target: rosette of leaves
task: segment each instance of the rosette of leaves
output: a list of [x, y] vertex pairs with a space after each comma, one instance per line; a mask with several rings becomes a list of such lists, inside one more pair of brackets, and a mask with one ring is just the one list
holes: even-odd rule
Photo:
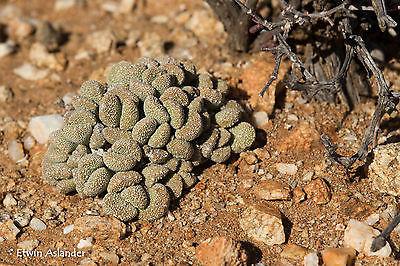
[[178, 199], [184, 191], [194, 185], [197, 180], [192, 169], [209, 160], [218, 163], [226, 162], [233, 153], [239, 153], [251, 147], [255, 139], [255, 128], [243, 120], [244, 109], [235, 100], [227, 100], [228, 86], [224, 81], [216, 79], [208, 74], [198, 74], [193, 64], [188, 61], [181, 61], [168, 57], [163, 57], [158, 59], [142, 58], [135, 63], [123, 61], [112, 66], [107, 76], [107, 84], [91, 80], [83, 83], [78, 96], [72, 102], [71, 112], [66, 113], [64, 126], [53, 134], [43, 162], [43, 177], [65, 194], [76, 192], [83, 197], [104, 196], [103, 205], [105, 213], [112, 215], [124, 221], [137, 219], [154, 220], [164, 216], [168, 210], [171, 200]]

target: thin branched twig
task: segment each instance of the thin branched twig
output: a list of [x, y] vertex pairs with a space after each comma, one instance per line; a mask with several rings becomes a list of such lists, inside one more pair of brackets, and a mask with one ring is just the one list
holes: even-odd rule
[[[378, 90], [377, 105], [369, 125], [363, 137], [361, 145], [356, 153], [351, 156], [344, 156], [337, 153], [337, 148], [326, 134], [322, 134], [321, 140], [331, 160], [343, 166], [347, 173], [356, 161], [363, 160], [367, 157], [369, 150], [377, 145], [377, 138], [381, 121], [384, 115], [395, 111], [400, 99], [400, 93], [391, 91], [381, 71], [373, 59], [360, 35], [354, 34], [350, 19], [356, 18], [352, 11], [360, 9], [346, 0], [331, 9], [313, 13], [304, 13], [295, 9], [285, 0], [280, 1], [282, 6], [281, 21], [271, 22], [263, 18], [239, 0], [231, 0], [245, 11], [255, 23], [258, 30], [262, 29], [271, 32], [275, 38], [277, 43], [275, 47], [262, 49], [273, 53], [275, 60], [275, 67], [269, 79], [260, 92], [261, 97], [277, 78], [282, 59], [286, 57], [293, 65], [287, 81], [288, 87], [305, 92], [312, 97], [322, 91], [331, 94], [336, 94], [343, 90], [342, 84], [347, 75], [351, 63], [355, 55], [362, 64], [367, 72], [372, 74], [376, 78]], [[330, 80], [319, 81], [315, 75], [309, 71], [305, 65], [291, 49], [287, 41], [289, 33], [295, 25], [299, 26], [319, 20], [326, 21], [330, 26], [334, 25], [335, 18], [337, 20], [345, 46], [345, 58], [338, 71]], [[379, 27], [383, 31], [388, 31], [392, 36], [397, 34], [394, 29], [397, 25], [394, 19], [388, 15], [384, 0], [372, 0], [372, 10], [376, 15]], [[387, 237], [400, 222], [400, 215], [399, 213], [384, 231], [374, 239], [371, 250], [376, 251], [385, 246]], [[294, 70], [300, 70], [301, 77], [294, 75]], [[361, 10], [366, 10], [362, 6]]]

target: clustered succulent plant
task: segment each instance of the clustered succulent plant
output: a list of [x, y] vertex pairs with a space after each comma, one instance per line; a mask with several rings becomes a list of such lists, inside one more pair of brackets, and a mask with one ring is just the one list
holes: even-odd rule
[[189, 61], [181, 61], [168, 57], [156, 58], [141, 58], [134, 64], [122, 61], [112, 66], [107, 76], [107, 84], [91, 80], [83, 83], [78, 96], [73, 100], [71, 110], [65, 114], [64, 126], [52, 135], [48, 149], [43, 160], [43, 178], [66, 194], [76, 192], [83, 197], [103, 196], [103, 207], [106, 214], [112, 215], [123, 221], [128, 221], [136, 219], [153, 220], [160, 218], [168, 211], [171, 200], [178, 199], [184, 190], [194, 185], [197, 180], [192, 168], [200, 165], [208, 160], [218, 163], [228, 160], [232, 153], [239, 153], [251, 147], [255, 139], [255, 130], [251, 124], [242, 121], [244, 110], [235, 100], [226, 100], [229, 89], [225, 81], [214, 79], [210, 74], [198, 74], [194, 65]]

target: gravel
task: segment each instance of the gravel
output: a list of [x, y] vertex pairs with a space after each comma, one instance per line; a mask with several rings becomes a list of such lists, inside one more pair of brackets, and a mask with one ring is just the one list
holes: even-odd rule
[[0, 238], [7, 240], [15, 240], [20, 232], [20, 230], [14, 223], [11, 219], [8, 219], [0, 223]]
[[2, 103], [9, 102], [13, 97], [13, 93], [11, 89], [8, 87], [3, 85], [1, 86], [0, 87], [0, 103]]
[[259, 112], [254, 112], [252, 115], [254, 124], [258, 127], [260, 127], [266, 124], [269, 120], [268, 113], [264, 111], [257, 111]]
[[22, 144], [16, 140], [11, 140], [8, 145], [8, 154], [10, 158], [12, 161], [17, 163], [21, 161], [25, 158], [25, 156]]
[[304, 266], [319, 266], [319, 259], [318, 254], [317, 252], [313, 252], [308, 254], [304, 257]]
[[26, 80], [33, 81], [35, 81], [43, 79], [47, 76], [49, 72], [47, 69], [43, 69], [43, 70], [37, 68], [31, 64], [29, 63], [25, 63], [20, 66], [14, 69], [13, 72], [18, 76]]
[[28, 209], [29, 210], [22, 211], [18, 213], [14, 216], [14, 220], [17, 225], [22, 228], [27, 226], [29, 223], [31, 219], [33, 213], [32, 211]]
[[282, 174], [291, 175], [295, 175], [297, 173], [298, 169], [297, 165], [296, 164], [284, 163], [277, 163], [276, 166], [277, 171]]
[[17, 246], [19, 248], [24, 250], [31, 251], [38, 247], [39, 243], [40, 243], [39, 240], [35, 239], [31, 240], [26, 240], [18, 243]]
[[78, 245], [77, 243], [77, 248], [79, 249], [83, 249], [90, 248], [94, 245], [92, 243], [93, 239], [92, 237], [88, 237], [84, 239], [80, 239]]
[[0, 59], [13, 53], [13, 51], [14, 53], [16, 48], [14, 43], [10, 41], [4, 43], [0, 43]]
[[65, 227], [64, 226], [63, 233], [63, 234], [67, 234], [73, 231], [74, 227], [74, 225], [72, 224], [70, 225], [69, 225]]
[[371, 252], [370, 248], [374, 237], [381, 233], [367, 224], [353, 219], [351, 219], [348, 223], [347, 227], [344, 233], [344, 244], [345, 246], [353, 248], [359, 252], [369, 256], [388, 257], [391, 253], [391, 248], [388, 242], [382, 249], [381, 249], [376, 252]]
[[30, 150], [33, 148], [36, 142], [34, 138], [32, 136], [28, 135], [23, 138], [23, 145], [24, 149], [29, 151]]
[[32, 229], [36, 231], [42, 231], [46, 229], [47, 227], [47, 226], [44, 222], [39, 219], [35, 217], [30, 221], [30, 224], [29, 224]]
[[242, 216], [239, 221], [240, 226], [249, 237], [254, 240], [262, 243], [268, 245], [272, 245], [281, 244], [285, 242], [285, 235], [280, 213], [278, 210], [264, 206], [248, 206], [246, 210], [243, 212]]
[[75, 6], [79, 1], [80, 0], [56, 0], [54, 6], [55, 11], [59, 11], [69, 9]]
[[10, 208], [17, 205], [17, 201], [13, 196], [11, 193], [7, 193], [3, 201], [3, 205], [7, 208]]
[[32, 117], [28, 125], [28, 130], [32, 135], [38, 143], [43, 144], [47, 143], [49, 139], [51, 133], [61, 128], [63, 124], [63, 118], [61, 115], [55, 114], [50, 114], [52, 115], [48, 115], [38, 116]]
[[370, 179], [372, 180], [373, 188], [383, 193], [388, 194], [395, 196], [400, 196], [400, 143], [385, 144], [387, 145], [378, 146], [374, 151], [374, 158], [372, 163], [370, 164], [368, 174]]

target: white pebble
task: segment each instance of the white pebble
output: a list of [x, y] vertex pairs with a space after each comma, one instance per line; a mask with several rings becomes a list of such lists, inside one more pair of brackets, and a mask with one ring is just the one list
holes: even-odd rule
[[5, 197], [3, 201], [3, 205], [7, 208], [9, 208], [13, 206], [16, 206], [17, 205], [17, 201], [13, 196], [12, 194], [8, 193]]
[[14, 216], [14, 220], [16, 224], [20, 227], [26, 227], [29, 223], [30, 222], [32, 213], [25, 211], [18, 213], [15, 215]]
[[371, 226], [377, 223], [378, 222], [380, 217], [378, 213], [374, 213], [372, 214], [365, 219], [365, 223]]
[[14, 52], [15, 50], [15, 45], [14, 43], [9, 41], [10, 42], [0, 43], [0, 58], [2, 58]]
[[154, 16], [151, 18], [151, 22], [159, 24], [164, 24], [168, 22], [168, 17], [163, 15], [157, 15], [159, 16]]
[[101, 5], [101, 6], [104, 11], [108, 12], [113, 13], [117, 12], [119, 7], [117, 3], [111, 2], [106, 2]]
[[88, 237], [84, 239], [80, 239], [79, 243], [77, 244], [77, 248], [80, 249], [88, 248], [92, 247], [93, 243], [92, 245], [93, 238], [92, 237]]
[[71, 104], [73, 99], [76, 95], [76, 93], [74, 93], [68, 92], [70, 93], [65, 94], [62, 99], [62, 100], [65, 105], [69, 105]]
[[52, 133], [57, 130], [61, 128], [63, 124], [63, 119], [61, 115], [54, 114], [52, 115], [47, 115], [32, 117], [30, 121], [28, 126], [28, 130], [32, 135], [40, 144], [44, 144], [48, 141], [51, 134]]
[[295, 115], [293, 114], [289, 114], [287, 118], [287, 120], [292, 122], [296, 122], [300, 119]]
[[314, 252], [307, 254], [304, 258], [304, 266], [319, 266], [319, 258], [317, 253], [315, 252]]
[[6, 102], [10, 101], [13, 97], [13, 93], [9, 87], [3, 85], [1, 86], [0, 87], [0, 102]]
[[46, 77], [47, 76], [49, 71], [46, 69], [43, 70], [39, 69], [32, 65], [28, 63], [25, 63], [19, 67], [14, 69], [13, 72], [18, 76], [26, 80], [35, 81], [40, 80]]
[[73, 231], [74, 227], [74, 224], [73, 224], [66, 226], [63, 230], [63, 234], [67, 234]]
[[119, 7], [119, 12], [122, 13], [130, 13], [133, 9], [136, 3], [136, 0], [121, 0]]
[[17, 141], [15, 140], [13, 140], [9, 142], [8, 147], [8, 154], [10, 158], [12, 161], [17, 163], [22, 161], [25, 157], [24, 151], [23, 149], [23, 145]]
[[71, 8], [75, 5], [76, 5], [77, 1], [78, 0], [56, 0], [55, 3], [54, 8], [56, 11], [65, 10]]
[[39, 219], [34, 217], [30, 222], [30, 227], [34, 230], [38, 231], [42, 231], [46, 229], [47, 227], [45, 223]]
[[75, 60], [89, 60], [91, 57], [91, 53], [89, 51], [83, 50], [82, 51], [78, 51], [76, 55], [74, 57]]
[[372, 252], [370, 250], [374, 237], [380, 234], [380, 232], [365, 223], [357, 221], [358, 220], [351, 219], [348, 223], [347, 227], [344, 233], [344, 244], [345, 246], [353, 248], [359, 252], [364, 254], [368, 256], [389, 257], [391, 253], [391, 248], [388, 242], [382, 249], [381, 249], [376, 252]]
[[297, 173], [298, 169], [298, 167], [294, 164], [282, 163], [278, 163], [277, 162], [276, 167], [279, 173], [283, 174], [294, 175]]
[[307, 172], [305, 175], [304, 173], [303, 180], [304, 181], [311, 181], [313, 176], [314, 176], [314, 172], [312, 171]]
[[263, 126], [264, 124], [268, 122], [269, 118], [268, 115], [269, 114], [264, 111], [253, 112], [253, 120], [256, 126], [259, 127]]
[[25, 136], [23, 140], [23, 145], [24, 149], [29, 150], [33, 148], [36, 142], [34, 138], [33, 137], [28, 135], [29, 136]]
[[25, 250], [30, 251], [34, 250], [38, 246], [40, 242], [36, 239], [32, 240], [26, 240], [18, 243], [17, 246], [19, 248]]

